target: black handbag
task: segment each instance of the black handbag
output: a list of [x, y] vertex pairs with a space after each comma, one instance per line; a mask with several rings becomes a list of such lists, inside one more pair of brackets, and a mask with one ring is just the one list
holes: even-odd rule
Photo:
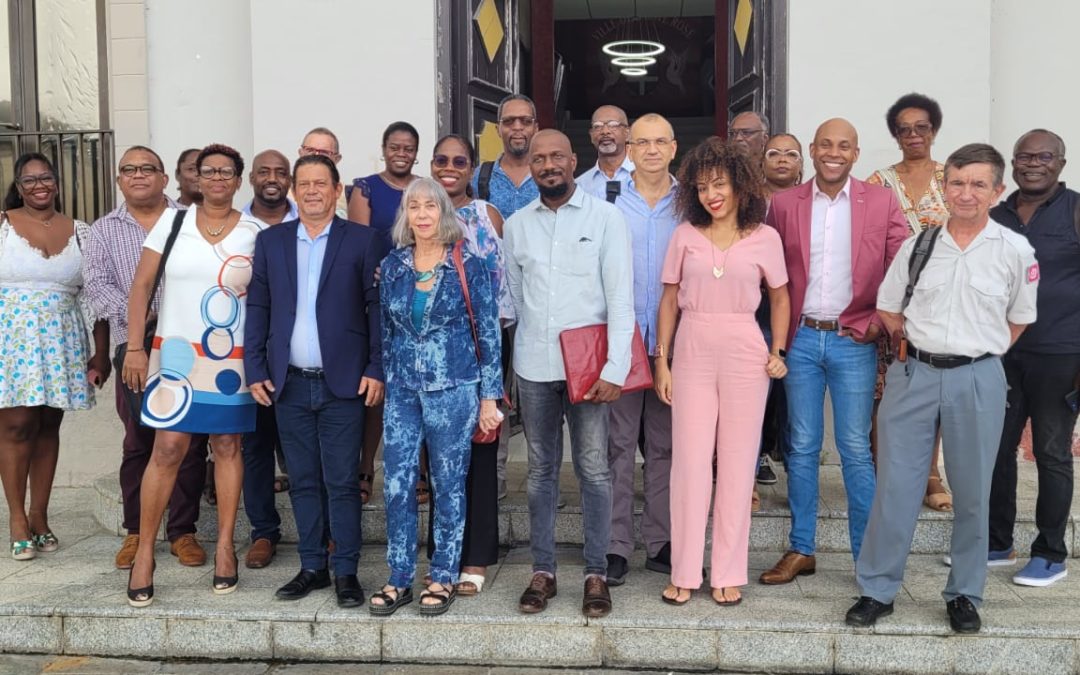
[[[186, 214], [186, 210], [178, 210], [174, 219], [160, 259], [153, 284], [147, 300], [146, 317], [143, 345], [144, 353], [149, 357], [155, 335], [157, 321], [156, 317], [151, 318], [153, 301], [163, 277], [167, 261], [181, 228]], [[129, 415], [138, 420], [141, 414], [143, 393], [134, 391], [122, 382], [124, 397], [128, 407]], [[114, 361], [114, 367], [118, 373], [122, 373], [123, 365], [126, 355], [126, 343], [117, 346]]]

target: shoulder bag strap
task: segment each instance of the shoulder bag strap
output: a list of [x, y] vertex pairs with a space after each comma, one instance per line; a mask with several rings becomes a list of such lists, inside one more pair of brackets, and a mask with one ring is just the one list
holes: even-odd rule
[[[478, 331], [463, 263], [463, 254], [464, 240], [460, 240], [453, 245], [452, 254], [452, 258], [454, 266], [460, 279], [466, 307], [472, 332], [476, 353], [478, 368], [482, 362], [479, 341]], [[507, 407], [513, 409], [509, 398], [504, 392], [503, 401]]]
[[178, 210], [174, 218], [168, 238], [163, 249], [153, 284], [148, 297], [146, 316], [150, 316], [154, 298], [162, 280], [168, 258], [177, 238], [187, 212], [186, 210]]
[[909, 281], [906, 287], [901, 307], [901, 314], [906, 309], [913, 295], [914, 290], [920, 276], [928, 262], [940, 233], [940, 227], [933, 227], [923, 230], [917, 237], [909, 262]]
[[478, 190], [477, 198], [487, 201], [490, 197], [490, 182], [494, 167], [494, 162], [489, 161], [481, 163], [477, 186]]

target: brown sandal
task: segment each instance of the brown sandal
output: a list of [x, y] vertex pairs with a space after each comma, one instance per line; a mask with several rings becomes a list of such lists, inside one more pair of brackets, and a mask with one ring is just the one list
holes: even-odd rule
[[[742, 596], [740, 591], [740, 597], [735, 600], [724, 600], [724, 592], [729, 587], [723, 587], [725, 588], [713, 589], [711, 594], [714, 601], [717, 605], [724, 606], [734, 606], [739, 605], [742, 601]], [[717, 598], [716, 591], [720, 591], [720, 599]]]
[[930, 509], [941, 512], [951, 512], [953, 507], [951, 494], [945, 488], [940, 477], [929, 477], [927, 485], [927, 492], [924, 498], [923, 503]]
[[[675, 606], [682, 606], [688, 603], [692, 596], [692, 590], [682, 588], [669, 584], [662, 594], [661, 599], [667, 604]], [[677, 592], [675, 598], [668, 597], [667, 593], [669, 589], [673, 589]], [[685, 599], [680, 601], [679, 597], [684, 590], [688, 593]]]

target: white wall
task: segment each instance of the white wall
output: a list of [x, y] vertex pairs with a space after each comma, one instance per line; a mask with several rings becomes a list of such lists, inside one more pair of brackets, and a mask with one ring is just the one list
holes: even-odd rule
[[253, 118], [252, 130], [256, 151], [274, 147], [293, 159], [303, 136], [311, 127], [326, 126], [338, 134], [343, 157], [339, 168], [345, 181], [381, 170], [380, 149], [382, 132], [389, 123], [402, 119], [413, 124], [421, 134], [418, 172], [427, 175], [427, 164], [437, 132], [435, 25], [435, 0], [394, 0], [390, 2], [343, 2], [336, 0], [259, 0], [251, 3]]
[[[899, 96], [915, 90], [938, 100], [943, 110], [943, 124], [933, 150], [933, 157], [943, 162], [951, 151], [966, 143], [991, 141], [991, 67], [990, 52], [991, 6], [984, 0], [910, 0], [901, 3], [867, 2], [863, 0], [818, 0], [789, 3], [788, 126], [807, 147], [819, 123], [833, 116], [849, 118], [860, 133], [861, 156], [852, 173], [861, 178], [900, 159], [900, 153], [885, 124], [885, 111]], [[814, 174], [807, 158], [806, 176]]]
[[992, 112], [991, 137], [993, 143], [1008, 157], [1017, 138], [1032, 128], [1048, 128], [1062, 136], [1075, 159], [1063, 170], [1062, 177], [1074, 190], [1080, 187], [1080, 91], [1075, 85], [1080, 67], [1080, 45], [1075, 30], [1080, 23], [1080, 3], [1063, 0], [993, 0], [991, 65], [992, 69], [990, 108]]

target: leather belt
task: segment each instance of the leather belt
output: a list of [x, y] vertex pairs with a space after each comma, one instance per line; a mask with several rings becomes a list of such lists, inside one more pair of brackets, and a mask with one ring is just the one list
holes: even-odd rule
[[819, 320], [808, 317], [803, 317], [803, 325], [816, 330], [825, 331], [838, 331], [840, 327], [839, 320]]
[[918, 349], [913, 346], [909, 346], [908, 353], [916, 359], [933, 367], [941, 369], [949, 369], [972, 364], [990, 358], [995, 355], [988, 353], [976, 357], [934, 354]]
[[301, 368], [289, 365], [287, 369], [287, 373], [310, 379], [323, 379], [325, 376], [325, 371], [321, 368]]

